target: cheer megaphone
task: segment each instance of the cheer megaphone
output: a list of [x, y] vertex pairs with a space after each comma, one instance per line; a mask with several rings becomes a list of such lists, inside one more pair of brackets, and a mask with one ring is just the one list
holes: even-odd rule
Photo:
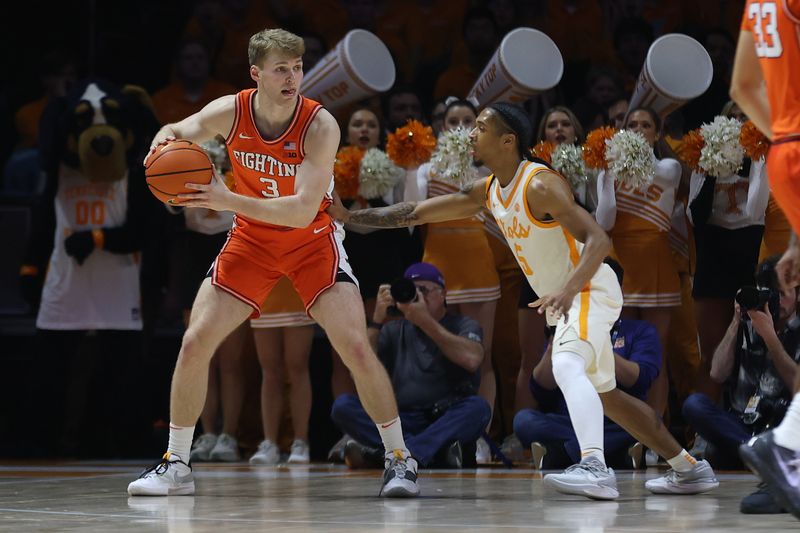
[[318, 101], [331, 111], [337, 108], [380, 92], [384, 92], [391, 88], [395, 80], [395, 66], [389, 51], [383, 42], [372, 33], [361, 29], [354, 29], [347, 33], [344, 38], [319, 61], [305, 76], [300, 89], [303, 95]]
[[467, 99], [474, 99], [482, 106], [497, 101], [505, 101], [513, 103], [519, 103], [543, 91], [554, 87], [561, 79], [564, 67], [561, 53], [553, 41], [541, 31], [526, 27], [514, 29], [506, 35], [479, 77], [469, 94]]
[[709, 55], [703, 46], [694, 39], [685, 34], [665, 34], [651, 44], [629, 105], [629, 111], [638, 107], [650, 107], [663, 118], [689, 101], [703, 94], [709, 88], [713, 74], [713, 66]]

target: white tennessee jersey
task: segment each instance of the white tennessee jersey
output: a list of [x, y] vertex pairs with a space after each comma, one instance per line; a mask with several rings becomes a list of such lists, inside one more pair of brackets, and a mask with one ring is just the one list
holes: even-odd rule
[[[563, 288], [580, 259], [583, 245], [556, 221], [538, 221], [530, 212], [526, 196], [529, 183], [537, 173], [549, 170], [546, 166], [533, 162], [523, 160], [520, 165], [513, 179], [507, 186], [502, 187], [492, 174], [487, 180], [487, 204], [514, 254], [530, 285], [539, 296], [551, 294]], [[591, 280], [591, 289], [602, 289], [608, 283], [610, 268], [604, 263]]]
[[93, 250], [81, 266], [65, 251], [64, 240], [74, 232], [120, 226], [126, 221], [128, 176], [113, 183], [92, 183], [77, 170], [62, 164], [59, 169], [58, 190], [55, 199], [56, 226], [53, 251], [51, 255], [36, 324], [38, 328], [60, 330], [106, 329], [125, 330], [141, 330], [142, 325], [140, 309], [139, 262], [136, 254], [114, 254], [104, 250]]

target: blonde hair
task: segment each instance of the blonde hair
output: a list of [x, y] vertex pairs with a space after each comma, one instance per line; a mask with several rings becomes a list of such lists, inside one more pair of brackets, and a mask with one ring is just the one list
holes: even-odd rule
[[270, 51], [280, 51], [288, 55], [295, 57], [301, 57], [305, 51], [305, 46], [302, 38], [292, 33], [282, 29], [265, 29], [251, 36], [248, 47], [248, 57], [250, 64], [260, 66]]

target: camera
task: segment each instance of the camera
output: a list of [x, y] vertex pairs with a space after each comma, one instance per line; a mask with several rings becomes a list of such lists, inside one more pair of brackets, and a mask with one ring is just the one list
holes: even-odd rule
[[[400, 303], [411, 303], [417, 299], [417, 291], [416, 286], [411, 280], [404, 278], [400, 278], [391, 283], [390, 288], [390, 292], [395, 302]], [[401, 316], [402, 312], [398, 309], [396, 305], [387, 306], [387, 313], [392, 316]]]
[[763, 310], [764, 306], [770, 302], [771, 290], [752, 286], [742, 286], [736, 294], [735, 299], [742, 311], [755, 310]]

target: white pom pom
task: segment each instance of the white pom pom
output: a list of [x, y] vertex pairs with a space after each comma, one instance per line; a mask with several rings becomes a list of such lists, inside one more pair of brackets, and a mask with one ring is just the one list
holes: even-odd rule
[[360, 164], [359, 182], [360, 180], [359, 194], [366, 199], [375, 199], [383, 196], [397, 185], [404, 178], [405, 174], [404, 169], [394, 164], [390, 159], [385, 152], [377, 148], [371, 148], [365, 152]]
[[717, 115], [712, 123], [701, 125], [701, 134], [705, 142], [700, 154], [699, 166], [709, 175], [722, 178], [729, 177], [740, 169], [744, 158], [744, 150], [739, 141], [741, 124], [738, 120]]
[[621, 130], [606, 142], [607, 147], [606, 156], [610, 170], [617, 180], [636, 188], [652, 183], [655, 171], [655, 156], [652, 148], [641, 134], [628, 130]]
[[583, 158], [581, 147], [571, 144], [564, 143], [557, 146], [553, 151], [551, 158], [552, 166], [568, 180], [573, 189], [577, 189], [581, 185], [587, 180], [586, 174], [587, 174]]
[[226, 172], [230, 169], [230, 164], [226, 145], [218, 140], [216, 137], [200, 145], [203, 150], [207, 153], [218, 173], [224, 174]]
[[473, 163], [471, 152], [471, 143], [468, 130], [461, 126], [453, 130], [443, 131], [438, 138], [436, 150], [431, 159], [431, 174], [436, 180], [461, 186], [472, 182], [478, 177], [478, 173]]

